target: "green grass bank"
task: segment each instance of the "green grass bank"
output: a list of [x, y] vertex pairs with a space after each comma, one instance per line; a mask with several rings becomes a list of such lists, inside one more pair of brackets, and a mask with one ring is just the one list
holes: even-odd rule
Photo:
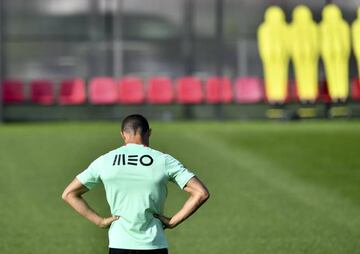
[[[334, 254], [347, 253], [355, 254], [360, 252], [360, 121], [312, 121], [292, 123], [254, 122], [250, 123], [228, 122], [192, 122], [152, 123], [153, 132], [151, 146], [174, 156], [195, 172], [209, 187], [212, 197], [196, 214], [177, 228], [168, 232], [171, 254], [207, 254], [228, 253], [251, 254], [265, 253], [274, 254], [319, 253]], [[0, 253], [18, 254], [35, 253], [72, 254], [89, 253], [94, 254], [107, 253], [107, 231], [98, 228], [76, 214], [60, 199], [62, 191], [75, 175], [87, 167], [89, 163], [100, 155], [122, 144], [119, 135], [119, 123], [90, 123], [11, 124], [0, 126]], [[85, 197], [99, 213], [105, 216], [109, 213], [102, 186], [98, 186]], [[170, 182], [167, 209], [168, 216], [178, 210], [187, 196]]]

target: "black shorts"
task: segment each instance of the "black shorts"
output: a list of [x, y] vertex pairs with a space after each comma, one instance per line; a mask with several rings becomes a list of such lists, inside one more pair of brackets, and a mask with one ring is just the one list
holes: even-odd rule
[[137, 250], [121, 249], [109, 248], [109, 254], [168, 254], [168, 250], [166, 248], [162, 249], [144, 250]]

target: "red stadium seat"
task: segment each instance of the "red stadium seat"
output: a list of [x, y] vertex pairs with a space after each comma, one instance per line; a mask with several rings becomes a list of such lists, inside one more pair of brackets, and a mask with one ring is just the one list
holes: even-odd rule
[[54, 89], [54, 84], [49, 80], [34, 80], [30, 83], [31, 85], [31, 101], [34, 103], [44, 105], [50, 105], [54, 103], [55, 102]]
[[123, 104], [140, 104], [144, 102], [145, 97], [144, 86], [142, 80], [137, 77], [123, 77], [119, 82], [118, 97], [118, 101]]
[[174, 97], [173, 87], [172, 84], [172, 80], [167, 77], [162, 77], [158, 76], [160, 77], [154, 77], [148, 80], [147, 93], [147, 100], [149, 103], [156, 104], [168, 104], [172, 102]]
[[289, 88], [288, 96], [288, 100], [291, 101], [300, 102], [300, 98], [298, 93], [297, 82], [295, 81], [291, 81], [290, 83], [289, 81], [289, 85], [288, 88], [289, 86], [288, 90]]
[[327, 81], [326, 80], [322, 80], [320, 83], [319, 92], [318, 101], [322, 102], [329, 103], [332, 101], [329, 93], [327, 85]]
[[288, 80], [287, 89], [287, 94], [285, 99], [285, 103], [295, 102], [299, 102], [300, 100], [298, 93], [297, 84], [296, 80]]
[[264, 93], [261, 80], [259, 78], [253, 77], [241, 77], [236, 80], [235, 87], [235, 99], [237, 103], [257, 103], [263, 100], [264, 98]]
[[232, 101], [233, 95], [232, 87], [231, 82], [228, 78], [224, 77], [211, 77], [207, 79], [205, 89], [205, 99], [207, 103], [229, 103]]
[[117, 102], [117, 100], [118, 96], [116, 83], [114, 79], [109, 77], [95, 77], [90, 81], [89, 88], [89, 99], [90, 103], [95, 104], [113, 104]]
[[24, 86], [22, 82], [18, 80], [6, 80], [2, 82], [3, 94], [3, 101], [5, 104], [20, 103], [24, 102], [25, 99], [24, 94]]
[[73, 105], [80, 104], [84, 103], [86, 99], [85, 88], [85, 83], [83, 79], [77, 78], [78, 79], [73, 79], [63, 80], [60, 85], [60, 90], [59, 103], [63, 105]]
[[197, 104], [201, 103], [203, 98], [202, 83], [200, 79], [196, 77], [190, 76], [186, 77], [182, 77], [177, 80], [176, 87], [176, 98], [179, 103], [186, 104]]
[[360, 78], [356, 77], [354, 78], [353, 78], [352, 82], [351, 91], [352, 99], [356, 101], [360, 101]]

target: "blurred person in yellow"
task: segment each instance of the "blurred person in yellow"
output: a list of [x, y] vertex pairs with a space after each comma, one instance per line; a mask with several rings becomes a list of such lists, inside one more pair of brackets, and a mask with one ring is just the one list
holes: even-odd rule
[[358, 7], [357, 12], [357, 19], [353, 22], [352, 27], [352, 38], [354, 53], [356, 58], [358, 69], [358, 76], [360, 79], [360, 7]]
[[270, 6], [265, 13], [265, 21], [260, 26], [258, 30], [258, 44], [260, 56], [263, 63], [265, 82], [265, 90], [269, 102], [273, 104], [284, 104], [287, 94], [288, 72], [288, 65], [289, 55], [287, 42], [288, 38], [288, 27], [285, 20], [285, 15], [281, 8], [274, 6]]
[[313, 21], [312, 14], [309, 8], [303, 5], [300, 5], [293, 10], [292, 17], [292, 23], [290, 27], [290, 34], [291, 42], [290, 49], [295, 71], [296, 81], [299, 98], [304, 103], [314, 103], [318, 95], [318, 69], [319, 47], [319, 37], [317, 24]]
[[333, 4], [326, 5], [322, 12], [322, 21], [320, 25], [321, 45], [321, 54], [324, 62], [327, 81], [330, 96], [333, 102], [344, 102], [348, 96], [349, 92], [348, 70], [350, 50], [350, 30], [349, 26], [343, 18], [339, 7]]

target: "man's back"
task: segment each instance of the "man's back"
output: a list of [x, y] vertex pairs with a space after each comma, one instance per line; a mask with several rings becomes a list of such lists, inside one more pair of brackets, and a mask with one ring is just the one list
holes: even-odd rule
[[181, 189], [194, 175], [184, 168], [182, 164], [172, 157], [168, 155], [140, 144], [127, 144], [104, 155], [95, 160], [86, 170], [77, 176], [77, 179], [89, 189], [95, 184], [102, 181], [104, 185], [106, 193], [106, 197], [112, 214], [120, 217], [120, 219], [112, 223], [109, 232], [109, 247], [113, 248], [132, 249], [154, 249], [167, 248], [168, 246], [161, 221], [153, 216], [156, 214], [163, 214], [164, 206], [167, 194], [167, 182], [172, 181], [177, 183]]
[[[192, 215], [209, 197], [209, 193], [205, 185], [179, 162], [171, 156], [149, 148], [149, 142], [151, 131], [147, 119], [141, 115], [135, 114], [126, 117], [122, 122], [120, 134], [126, 145], [111, 151], [95, 160], [87, 169], [78, 175], [65, 189], [62, 195], [63, 200], [71, 206], [74, 210], [93, 223], [101, 228], [109, 228], [109, 254], [168, 254], [168, 245], [164, 232], [165, 228], [171, 229], [176, 227]], [[82, 196], [96, 184], [101, 182], [105, 185], [106, 197], [111, 210], [111, 216], [103, 217], [96, 212], [86, 201]], [[165, 216], [163, 212], [165, 200], [167, 195], [167, 181], [173, 181], [189, 195], [182, 208], [171, 217]]]

